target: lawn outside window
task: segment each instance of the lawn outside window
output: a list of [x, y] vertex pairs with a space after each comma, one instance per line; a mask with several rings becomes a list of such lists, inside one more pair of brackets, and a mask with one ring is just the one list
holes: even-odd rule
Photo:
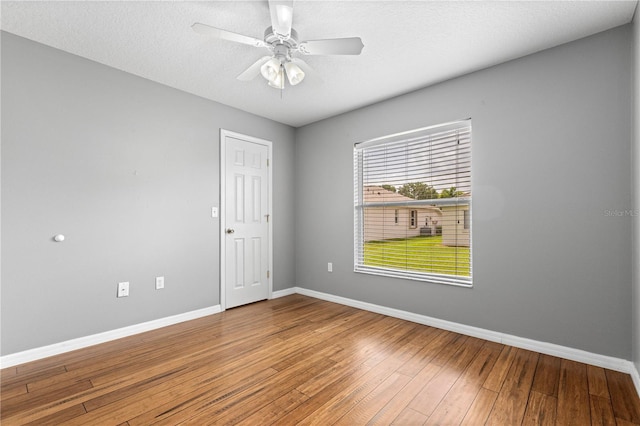
[[356, 272], [470, 287], [472, 283], [471, 238], [472, 219], [471, 204], [471, 120], [464, 120], [383, 137], [359, 143], [354, 146], [354, 268]]

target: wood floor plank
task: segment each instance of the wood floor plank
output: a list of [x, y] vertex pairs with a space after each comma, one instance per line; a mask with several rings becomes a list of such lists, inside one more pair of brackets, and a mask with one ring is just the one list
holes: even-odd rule
[[505, 346], [502, 351], [491, 372], [484, 383], [483, 387], [494, 392], [499, 392], [502, 386], [516, 355], [517, 349], [511, 346]]
[[2, 403], [2, 414], [3, 422], [19, 414], [27, 403], [34, 406], [44, 405], [64, 399], [79, 392], [93, 388], [89, 380], [85, 380], [74, 384], [68, 387], [57, 389], [50, 391], [46, 388], [43, 390], [20, 395], [13, 398], [8, 399]]
[[[395, 329], [387, 329], [382, 335], [381, 333], [378, 340], [357, 344], [350, 344], [353, 337], [357, 333], [350, 333], [348, 339], [339, 341], [344, 350], [337, 355], [331, 358], [338, 362], [332, 369], [322, 374], [313, 381], [303, 384], [297, 388], [306, 395], [312, 397], [327, 387], [333, 384], [346, 376], [356, 377], [366, 372], [376, 365], [374, 362], [378, 362], [386, 355], [380, 348], [398, 338]], [[380, 333], [380, 328], [384, 329], [387, 328], [387, 324], [381, 321], [372, 325], [378, 328], [377, 333]], [[366, 333], [362, 334], [360, 338], [365, 339], [368, 334], [374, 333], [376, 329], [369, 329]], [[409, 330], [399, 330], [406, 334]]]
[[503, 345], [492, 342], [484, 342], [483, 346], [457, 380], [429, 418], [425, 424], [429, 425], [460, 424], [471, 406], [501, 352]]
[[27, 385], [22, 383], [11, 385], [4, 388], [2, 390], [0, 393], [0, 402], [10, 398], [11, 398], [28, 393]]
[[[127, 380], [120, 383], [116, 382], [115, 385], [109, 384], [102, 388], [100, 392], [96, 392], [96, 396], [100, 396], [109, 393], [114, 393], [118, 395], [121, 388], [127, 384], [139, 382], [139, 380], [127, 378]], [[199, 373], [197, 371], [191, 376], [193, 380], [199, 380], [204, 381], [209, 380], [220, 375], [214, 371], [213, 372]], [[255, 353], [251, 356], [260, 356], [261, 353], [267, 353], [274, 352], [279, 355], [279, 351], [276, 346], [275, 349], [271, 347], [266, 347]], [[163, 386], [167, 387], [169, 392], [181, 382], [172, 383], [173, 379], [163, 383]], [[85, 400], [81, 399], [75, 399], [69, 398], [66, 405], [79, 402]], [[249, 357], [236, 361], [240, 363], [247, 362], [252, 357]], [[177, 389], [182, 389], [188, 392], [192, 389], [178, 386]], [[143, 392], [138, 394], [138, 397], [144, 398], [147, 395]], [[39, 414], [45, 415], [47, 413], [32, 413], [31, 416]], [[295, 347], [295, 343], [289, 343], [288, 346]], [[210, 363], [205, 366], [210, 371]], [[143, 402], [148, 403], [154, 399], [146, 400]], [[161, 395], [153, 395], [153, 397], [161, 397]], [[91, 413], [90, 416], [95, 416], [95, 413]], [[141, 371], [146, 371], [146, 366], [143, 370]], [[225, 367], [224, 363], [220, 366]], [[276, 339], [276, 341], [280, 341], [280, 339]], [[85, 419], [89, 419], [86, 415]], [[79, 423], [82, 424], [83, 420]]]
[[563, 359], [561, 362], [561, 370], [558, 395], [558, 408], [557, 423], [561, 425], [583, 425], [590, 424], [591, 420], [590, 415], [590, 409], [586, 408], [590, 406], [589, 400], [588, 383], [586, 369], [586, 365], [573, 361]]
[[537, 366], [532, 387], [532, 391], [548, 395], [557, 398], [558, 394], [558, 388], [560, 376], [560, 369], [561, 359], [556, 357], [543, 354], [541, 354]]
[[[154, 421], [159, 423], [174, 424], [187, 419], [193, 416], [190, 412], [207, 410], [212, 407], [211, 400], [224, 406], [246, 394], [254, 386], [259, 386], [277, 376], [278, 371], [271, 368], [259, 371], [254, 370], [258, 368], [263, 368], [272, 363], [272, 359], [267, 359], [253, 365], [247, 364], [246, 368], [240, 368], [227, 375], [215, 378], [211, 377], [197, 385], [189, 393], [185, 393], [179, 396], [174, 394], [171, 388], [164, 391], [167, 395], [172, 395], [172, 398], [164, 398], [158, 395], [154, 389], [150, 389], [151, 398], [158, 398], [160, 404], [156, 404], [151, 408], [130, 417], [129, 421], [131, 425], [144, 425]], [[308, 359], [309, 363], [321, 361], [323, 356], [330, 354], [339, 349], [334, 346]], [[283, 370], [283, 374], [296, 374], [296, 372], [304, 371], [305, 363], [291, 367], [296, 369]], [[333, 365], [333, 360], [320, 366]], [[274, 356], [278, 356], [277, 352]]]
[[[235, 425], [256, 411], [266, 406], [283, 395], [283, 389], [294, 389], [296, 385], [312, 378], [324, 369], [330, 368], [333, 362], [327, 358], [322, 361], [317, 361], [308, 365], [301, 365], [297, 368], [293, 368], [285, 374], [277, 374], [263, 381], [257, 386], [240, 393], [234, 398], [230, 398], [222, 408], [209, 407], [201, 411], [197, 415], [181, 423], [186, 426], [214, 425], [225, 424]], [[178, 424], [174, 419], [175, 415], [160, 424], [171, 425]], [[252, 404], [246, 404], [250, 398]]]
[[449, 364], [451, 359], [466, 343], [471, 337], [463, 335], [456, 333], [451, 333], [452, 339], [440, 350], [436, 354], [430, 361], [435, 364], [443, 366]]
[[633, 423], [623, 419], [617, 418], [616, 419], [616, 426], [637, 426], [640, 424], [636, 423]]
[[307, 396], [295, 389], [291, 389], [288, 393], [273, 401], [273, 403], [266, 405], [256, 412], [236, 424], [239, 426], [250, 426], [262, 424], [272, 424], [277, 423], [279, 419], [300, 405], [300, 404], [309, 399]]
[[262, 363], [257, 364], [257, 369], [232, 369], [228, 375], [223, 372], [207, 372], [206, 367], [199, 368], [197, 372], [189, 373], [197, 376], [190, 380], [192, 387], [174, 386], [171, 380], [160, 385], [146, 390], [138, 394], [139, 398], [144, 400], [144, 405], [139, 407], [126, 402], [119, 404], [115, 407], [111, 404], [102, 406], [95, 410], [91, 411], [84, 417], [86, 422], [111, 422], [116, 419], [130, 420], [130, 424], [147, 424], [145, 420], [139, 420], [144, 413], [151, 413], [153, 418], [164, 418], [195, 404], [205, 403], [211, 394], [212, 399], [237, 393], [229, 390], [229, 386], [240, 386], [248, 380], [262, 380], [277, 374], [275, 370], [265, 367], [271, 360], [266, 360]]
[[366, 397], [371, 392], [387, 379], [391, 375], [402, 365], [415, 354], [417, 350], [412, 347], [399, 346], [395, 352], [390, 352], [386, 358], [373, 367], [365, 374], [353, 380], [345, 386], [323, 405], [312, 415], [299, 422], [300, 425], [324, 425], [334, 423]]
[[485, 388], [481, 388], [460, 425], [469, 426], [484, 425], [488, 418], [498, 396], [498, 393]]
[[367, 424], [407, 383], [411, 380], [411, 377], [395, 372], [390, 376], [359, 402], [349, 411], [337, 421], [334, 425], [341, 425], [346, 426]]
[[531, 391], [522, 424], [524, 426], [533, 426], [537, 425], [542, 426], [554, 426], [556, 423], [556, 418], [557, 398], [553, 396], [535, 391]]
[[[179, 368], [158, 374], [149, 378], [143, 378], [128, 385], [115, 388], [109, 392], [100, 395], [83, 402], [83, 404], [87, 411], [93, 411], [103, 406], [116, 403], [119, 401], [138, 395], [147, 390], [153, 388], [155, 392], [160, 392], [166, 388], [171, 388], [180, 384], [176, 379], [180, 375], [186, 381], [189, 377], [187, 368], [183, 367], [177, 367]], [[199, 373], [192, 372], [194, 375]]]
[[81, 403], [56, 412], [52, 414], [38, 419], [32, 422], [26, 423], [25, 425], [33, 426], [54, 425], [60, 425], [69, 420], [82, 415], [87, 412], [86, 411]]
[[394, 396], [367, 424], [370, 425], [386, 425], [391, 424], [426, 385], [443, 367], [435, 364], [429, 363], [412, 378], [409, 383]]
[[0, 382], [3, 382], [10, 378], [14, 377], [18, 374], [18, 370], [17, 367], [9, 367], [4, 369], [0, 370]]
[[522, 349], [517, 349], [514, 360], [508, 372], [486, 424], [498, 426], [513, 425], [519, 425], [523, 419], [538, 359], [539, 354]]
[[640, 426], [640, 403], [630, 375], [539, 354], [297, 294], [232, 309], [212, 315], [6, 369], [0, 371], [0, 423], [4, 425], [112, 425], [133, 426], [186, 424], [301, 425], [309, 424], [372, 425], [406, 424], [471, 425], [555, 424]]
[[637, 394], [630, 375], [610, 370], [606, 370], [606, 376], [613, 409], [615, 417], [633, 423], [640, 424], [640, 399]]
[[405, 426], [412, 426], [423, 425], [426, 421], [428, 417], [422, 413], [407, 407], [402, 411], [392, 423], [392, 425]]
[[587, 373], [589, 394], [601, 397], [608, 399], [610, 398], [606, 377], [606, 373], [604, 368], [587, 365]]
[[433, 358], [442, 350], [450, 345], [455, 340], [459, 337], [457, 334], [442, 330], [432, 329], [434, 330], [428, 338], [428, 343], [406, 363], [400, 368], [398, 372], [409, 376], [414, 376], [423, 369], [426, 364], [430, 363]]
[[21, 374], [17, 374], [7, 378], [3, 380], [0, 389], [8, 386], [12, 386], [18, 384], [23, 384], [27, 385], [34, 382], [50, 377], [59, 376], [68, 373], [64, 365], [61, 365], [41, 370], [31, 371]]
[[[199, 356], [185, 358], [186, 363], [180, 363], [172, 370], [166, 370], [155, 376], [148, 376], [126, 387], [119, 387], [108, 394], [102, 395], [99, 399], [90, 401], [85, 404], [90, 411], [101, 406], [122, 398], [131, 393], [135, 394], [151, 386], [155, 386], [158, 379], [166, 382], [165, 388], [177, 386], [183, 381], [190, 381], [197, 380], [201, 382], [218, 380], [227, 375], [238, 374], [235, 380], [240, 380], [249, 373], [236, 370], [249, 363], [258, 370], [267, 369], [272, 362], [270, 357], [275, 356], [283, 357], [297, 345], [290, 343], [281, 343], [279, 339], [274, 339], [272, 343], [265, 346], [260, 350], [254, 350], [251, 354], [244, 357], [238, 357], [235, 353], [235, 347], [231, 347], [222, 352], [212, 351], [208, 356]], [[210, 365], [215, 362], [220, 369], [218, 373], [211, 374]]]
[[[251, 376], [242, 380], [236, 380], [232, 378], [223, 379], [210, 386], [194, 386], [189, 393], [176, 395], [170, 391], [165, 391], [161, 394], [155, 394], [151, 397], [156, 400], [143, 409], [140, 409], [130, 415], [129, 422], [130, 426], [143, 426], [151, 424], [161, 424], [165, 422], [172, 424], [179, 417], [190, 418], [195, 415], [195, 407], [208, 408], [208, 404], [215, 405], [221, 404], [241, 392], [256, 386], [268, 378], [278, 374], [277, 370], [269, 368], [258, 372], [252, 370]], [[167, 418], [175, 416], [173, 420], [167, 422]], [[106, 415], [110, 414], [107, 410]]]
[[594, 426], [616, 426], [616, 422], [610, 400], [606, 398], [594, 395], [590, 395], [590, 403], [591, 425]]
[[[158, 371], [155, 376], [145, 375], [134, 381], [123, 382], [121, 386], [112, 386], [110, 390], [84, 402], [88, 411], [92, 411], [103, 406], [134, 395], [144, 395], [148, 392], [157, 393], [169, 391], [185, 382], [189, 382], [195, 385], [224, 380], [241, 380], [251, 373], [246, 371], [238, 371], [247, 363], [251, 363], [257, 369], [253, 371], [269, 371], [268, 362], [261, 354], [269, 352], [266, 350], [254, 352], [251, 356], [241, 359], [236, 359], [230, 356], [223, 360], [219, 356], [194, 357], [185, 359], [186, 363], [174, 364], [174, 368], [170, 370], [165, 367], [164, 371]], [[283, 346], [273, 345], [270, 351], [279, 355], [283, 353]], [[215, 361], [221, 369], [211, 371], [210, 364]]]
[[[149, 368], [159, 365], [164, 365], [168, 362], [178, 362], [184, 359], [183, 352], [176, 352], [174, 348], [168, 347], [162, 353], [155, 351], [153, 355], [149, 356], [145, 353], [137, 355], [122, 363], [118, 363], [116, 368], [102, 369], [99, 373], [91, 374], [91, 380], [94, 386], [98, 386], [125, 378], [135, 374], [139, 373], [139, 366], [144, 363]], [[256, 346], [274, 344], [280, 340], [276, 337], [265, 335], [258, 335], [252, 334], [246, 336], [246, 339], [242, 340], [235, 339], [230, 342], [225, 339], [220, 339], [220, 344], [215, 350], [210, 350], [210, 343], [205, 341], [193, 348], [194, 353], [188, 352], [186, 357], [190, 358], [202, 356], [210, 357], [214, 354], [225, 359], [236, 358], [242, 354], [252, 352]]]
[[[438, 373], [420, 392], [411, 402], [408, 407], [425, 415], [430, 416], [460, 376], [466, 369], [479, 351], [485, 342], [479, 339], [473, 338], [468, 338], [455, 354], [452, 355], [449, 360]], [[433, 363], [436, 364], [435, 357]]]

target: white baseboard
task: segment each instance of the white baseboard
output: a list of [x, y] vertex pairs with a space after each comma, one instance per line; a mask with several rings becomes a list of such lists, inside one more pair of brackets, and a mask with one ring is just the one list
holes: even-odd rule
[[640, 395], [640, 377], [634, 364], [630, 361], [604, 355], [596, 354], [582, 350], [559, 345], [520, 337], [498, 332], [439, 319], [427, 316], [342, 297], [307, 289], [296, 287], [294, 292], [304, 295], [361, 309], [442, 329], [482, 339], [558, 357], [630, 374], [634, 382], [638, 395]]
[[294, 287], [295, 288], [290, 288], [282, 290], [274, 291], [272, 293], [272, 299], [283, 297], [297, 293], [296, 292], [296, 288]]
[[183, 322], [214, 314], [221, 312], [220, 304], [210, 307], [201, 309], [163, 318], [100, 333], [46, 346], [32, 349], [0, 357], [0, 368], [5, 368], [32, 361], [91, 346], [148, 331]]

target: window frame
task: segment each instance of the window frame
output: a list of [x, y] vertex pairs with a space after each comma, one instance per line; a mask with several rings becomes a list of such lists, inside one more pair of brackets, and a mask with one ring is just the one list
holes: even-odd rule
[[[416, 200], [403, 204], [409, 206], [410, 210], [408, 221], [411, 228], [418, 228], [419, 212], [412, 207], [443, 205], [451, 206], [451, 201], [467, 206], [463, 213], [463, 233], [468, 234], [469, 248], [468, 256], [469, 270], [469, 276], [430, 272], [424, 272], [408, 269], [394, 269], [390, 267], [378, 267], [364, 264], [364, 224], [365, 208], [382, 206], [397, 209], [398, 203], [364, 203], [364, 194], [366, 185], [364, 181], [363, 160], [359, 153], [366, 149], [380, 145], [409, 143], [410, 138], [416, 135], [434, 135], [450, 131], [468, 131], [469, 135], [468, 180], [468, 185], [471, 189], [471, 168], [472, 147], [471, 118], [452, 122], [426, 127], [372, 139], [354, 144], [354, 272], [389, 277], [422, 281], [431, 283], [444, 284], [468, 288], [473, 288], [472, 229], [472, 201], [471, 190], [466, 195], [451, 198]], [[415, 226], [411, 226], [411, 214], [415, 210]]]

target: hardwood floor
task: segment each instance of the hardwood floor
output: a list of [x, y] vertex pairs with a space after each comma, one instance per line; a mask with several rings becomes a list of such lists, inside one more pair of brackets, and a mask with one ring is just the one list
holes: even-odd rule
[[1, 425], [193, 425], [224, 424], [257, 425], [365, 425], [459, 425], [640, 425], [640, 402], [629, 375], [474, 338], [299, 295], [295, 295], [233, 309], [215, 315], [10, 368], [1, 371]]

